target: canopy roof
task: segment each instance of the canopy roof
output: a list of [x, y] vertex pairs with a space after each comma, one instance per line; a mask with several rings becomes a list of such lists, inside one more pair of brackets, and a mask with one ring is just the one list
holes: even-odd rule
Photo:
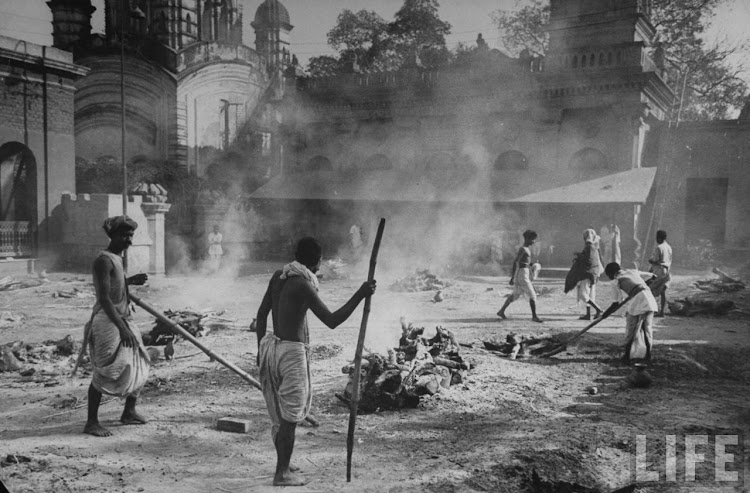
[[646, 202], [656, 174], [656, 168], [638, 168], [570, 185], [530, 194], [510, 200], [513, 203], [549, 203], [572, 204], [603, 203], [621, 203], [642, 204]]

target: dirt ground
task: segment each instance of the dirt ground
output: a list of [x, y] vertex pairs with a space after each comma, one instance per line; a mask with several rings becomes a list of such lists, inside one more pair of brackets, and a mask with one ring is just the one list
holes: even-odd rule
[[[683, 440], [686, 435], [718, 435], [749, 434], [750, 328], [743, 315], [656, 319], [654, 361], [649, 369], [654, 384], [648, 389], [633, 389], [624, 381], [631, 369], [618, 363], [624, 332], [624, 318], [608, 318], [581, 339], [579, 344], [554, 358], [512, 360], [484, 349], [481, 340], [503, 339], [508, 332], [557, 334], [583, 328], [574, 296], [562, 294], [562, 279], [541, 279], [537, 286], [546, 292], [538, 301], [544, 325], [530, 322], [527, 302], [518, 301], [509, 310], [510, 320], [502, 322], [494, 315], [508, 291], [507, 278], [465, 277], [450, 280], [442, 303], [433, 303], [434, 292], [400, 293], [388, 290], [391, 279], [381, 279], [372, 304], [366, 347], [374, 351], [397, 345], [402, 315], [431, 334], [437, 325], [450, 329], [464, 346], [461, 354], [477, 363], [466, 382], [424, 399], [418, 408], [358, 416], [352, 482], [346, 483], [346, 437], [349, 412], [333, 394], [342, 391], [348, 378], [340, 370], [353, 358], [362, 308], [333, 332], [311, 317], [315, 411], [320, 427], [299, 426], [294, 461], [311, 483], [288, 491], [313, 492], [471, 492], [475, 491], [530, 492], [693, 491], [748, 491], [741, 483], [715, 483], [711, 448], [696, 469], [697, 483], [686, 482]], [[74, 356], [38, 364], [36, 374], [22, 378], [18, 372], [0, 373], [0, 460], [12, 453], [32, 460], [0, 468], [0, 478], [10, 492], [243, 492], [276, 490], [270, 485], [276, 457], [270, 439], [270, 426], [261, 393], [187, 342], [178, 342], [174, 361], [156, 361], [138, 407], [151, 421], [144, 426], [123, 426], [118, 423], [123, 401], [105, 399], [99, 417], [115, 436], [100, 439], [83, 434], [88, 372], [69, 378]], [[255, 376], [256, 337], [247, 328], [269, 280], [270, 267], [240, 279], [200, 277], [155, 279], [135, 291], [158, 309], [226, 310], [225, 317], [237, 320], [236, 326], [210, 332], [201, 342]], [[22, 319], [0, 324], [0, 345], [15, 341], [35, 343], [71, 335], [79, 339], [93, 303], [89, 275], [55, 273], [41, 286], [0, 293], [0, 309]], [[344, 303], [362, 280], [322, 280], [321, 296], [332, 309]], [[662, 474], [659, 482], [639, 482], [634, 473], [637, 435], [646, 435], [648, 469]], [[677, 435], [677, 482], [665, 482], [665, 435]], [[228, 416], [247, 419], [253, 423], [247, 435], [217, 431], [217, 419]], [[714, 276], [696, 272], [676, 277], [672, 298], [694, 292], [693, 281]], [[729, 446], [735, 460], [726, 470], [749, 470], [748, 453]], [[150, 330], [153, 319], [140, 309], [135, 315], [143, 332]], [[750, 306], [748, 290], [728, 296], [746, 309]], [[599, 302], [609, 305], [609, 285], [599, 285]], [[57, 292], [77, 289], [77, 298], [54, 297]]]

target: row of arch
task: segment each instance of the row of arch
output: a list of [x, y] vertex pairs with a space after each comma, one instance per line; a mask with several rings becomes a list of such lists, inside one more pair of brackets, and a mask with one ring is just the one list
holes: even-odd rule
[[[569, 168], [583, 171], [604, 170], [609, 168], [609, 161], [601, 151], [589, 147], [580, 150], [573, 155], [569, 162]], [[502, 153], [494, 160], [493, 167], [494, 171], [525, 170], [529, 169], [529, 160], [526, 155], [517, 150], [511, 150]], [[458, 164], [452, 154], [445, 152], [432, 155], [425, 161], [425, 171], [453, 168]], [[389, 170], [394, 168], [393, 162], [386, 156], [382, 154], [376, 154], [364, 160], [359, 169], [364, 171]], [[332, 162], [327, 156], [317, 155], [308, 160], [302, 170], [307, 171], [333, 171], [334, 167]]]
[[564, 64], [565, 68], [573, 68], [573, 69], [599, 66], [622, 65], [625, 60], [622, 50], [617, 50], [615, 51], [601, 51], [597, 54], [593, 52], [569, 55], [566, 55], [564, 59]]

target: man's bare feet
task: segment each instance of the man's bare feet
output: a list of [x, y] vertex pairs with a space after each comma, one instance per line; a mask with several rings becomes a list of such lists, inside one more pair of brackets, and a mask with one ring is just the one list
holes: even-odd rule
[[139, 425], [148, 423], [147, 419], [135, 411], [124, 411], [120, 419], [121, 423], [128, 425]]
[[508, 318], [507, 317], [502, 310], [501, 310], [497, 312], [497, 316], [504, 320]]
[[110, 431], [102, 426], [97, 422], [87, 422], [84, 428], [83, 433], [88, 434], [95, 436], [102, 437], [107, 437], [113, 435]]
[[533, 316], [532, 321], [539, 323], [543, 323], [544, 321], [538, 317], [534, 317]]
[[291, 471], [287, 471], [287, 472], [281, 475], [277, 474], [274, 478], [273, 483], [274, 486], [302, 486], [310, 482], [302, 476], [296, 475], [291, 473]]

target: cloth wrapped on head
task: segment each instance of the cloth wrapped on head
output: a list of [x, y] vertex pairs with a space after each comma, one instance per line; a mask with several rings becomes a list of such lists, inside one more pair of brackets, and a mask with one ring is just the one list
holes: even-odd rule
[[594, 229], [586, 229], [583, 234], [584, 240], [587, 243], [597, 244], [600, 240], [600, 237], [599, 237]]
[[122, 215], [120, 216], [115, 216], [108, 218], [104, 221], [103, 228], [108, 237], [112, 237], [115, 233], [119, 232], [135, 230], [138, 226], [136, 222], [127, 216]]

